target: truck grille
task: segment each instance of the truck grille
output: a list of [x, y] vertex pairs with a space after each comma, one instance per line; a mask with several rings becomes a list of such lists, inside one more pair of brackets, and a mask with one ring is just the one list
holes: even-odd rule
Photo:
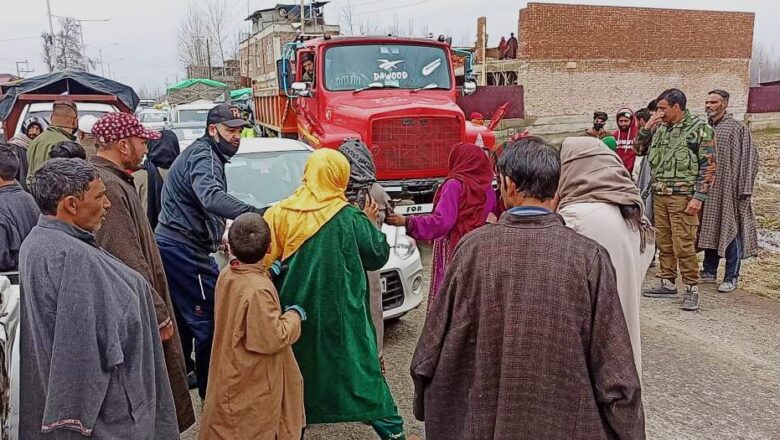
[[452, 147], [462, 140], [463, 124], [458, 116], [448, 117], [413, 117], [378, 119], [372, 122], [371, 150], [377, 167], [379, 179], [398, 178], [443, 177], [447, 172], [449, 154]]
[[404, 301], [404, 294], [403, 285], [399, 274], [395, 271], [381, 273], [381, 278], [384, 280], [382, 284], [386, 283], [387, 289], [382, 295], [382, 305], [383, 311], [390, 310], [401, 306]]

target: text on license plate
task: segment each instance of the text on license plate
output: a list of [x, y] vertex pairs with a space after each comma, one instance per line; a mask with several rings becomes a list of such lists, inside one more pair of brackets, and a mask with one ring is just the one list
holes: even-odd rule
[[433, 211], [433, 204], [415, 204], [413, 205], [401, 205], [395, 207], [395, 212], [401, 215], [422, 214], [429, 213]]

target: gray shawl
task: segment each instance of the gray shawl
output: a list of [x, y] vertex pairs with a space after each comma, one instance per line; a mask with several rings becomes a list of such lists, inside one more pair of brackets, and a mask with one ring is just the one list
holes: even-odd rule
[[347, 158], [350, 164], [350, 175], [346, 195], [350, 203], [356, 203], [362, 208], [364, 204], [365, 196], [370, 190], [376, 180], [376, 169], [370, 152], [364, 143], [356, 139], [348, 139], [339, 147], [339, 151], [343, 153]]
[[138, 274], [98, 247], [91, 233], [51, 217], [41, 216], [37, 224], [23, 244], [19, 261], [22, 293], [21, 346], [21, 400], [20, 439], [66, 439], [87, 436], [97, 439], [179, 439], [176, 416], [148, 283]]

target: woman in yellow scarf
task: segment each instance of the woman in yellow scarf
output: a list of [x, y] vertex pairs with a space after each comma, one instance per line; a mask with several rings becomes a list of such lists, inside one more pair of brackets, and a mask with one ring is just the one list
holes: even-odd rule
[[350, 173], [349, 163], [343, 154], [331, 149], [319, 149], [311, 155], [304, 171], [303, 183], [294, 194], [266, 212], [265, 217], [271, 230], [272, 245], [266, 263], [282, 260], [287, 268], [276, 280], [282, 306], [301, 305], [310, 318], [302, 327], [302, 336], [293, 348], [304, 379], [304, 398], [307, 422], [311, 424], [343, 422], [369, 422], [382, 439], [403, 439], [403, 420], [399, 415], [380, 367], [374, 328], [371, 318], [366, 271], [378, 270], [388, 261], [389, 249], [385, 235], [378, 230], [361, 210], [348, 203], [345, 195]]

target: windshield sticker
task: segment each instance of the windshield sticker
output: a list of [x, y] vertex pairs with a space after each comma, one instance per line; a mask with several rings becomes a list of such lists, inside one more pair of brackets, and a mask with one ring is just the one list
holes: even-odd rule
[[377, 61], [379, 64], [379, 68], [385, 70], [385, 71], [398, 70], [398, 64], [402, 63], [405, 61], [403, 60], [398, 60], [392, 61], [385, 59], [378, 59]]
[[378, 72], [373, 73], [374, 81], [401, 80], [405, 80], [409, 78], [408, 72], [404, 71], [398, 71], [394, 72]]
[[441, 59], [437, 59], [427, 65], [423, 67], [422, 72], [423, 76], [428, 76], [441, 66], [442, 62]]

